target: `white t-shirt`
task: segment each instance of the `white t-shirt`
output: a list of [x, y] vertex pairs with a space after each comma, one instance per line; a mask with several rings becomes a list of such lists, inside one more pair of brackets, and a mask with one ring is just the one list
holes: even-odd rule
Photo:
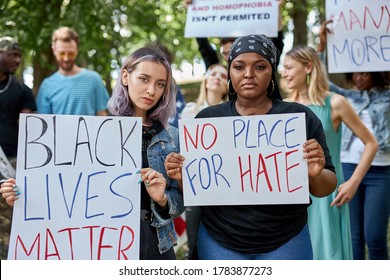
[[[341, 162], [344, 163], [359, 164], [365, 146], [361, 140], [353, 134], [349, 150], [341, 150]], [[378, 166], [386, 166], [390, 165], [390, 152], [387, 152], [379, 150], [378, 151], [371, 165]], [[362, 121], [366, 126], [371, 133], [373, 133], [372, 121], [368, 110], [363, 110], [359, 116]]]
[[197, 114], [199, 112], [203, 109], [209, 106], [209, 104], [205, 101], [203, 105], [200, 106], [198, 105], [194, 102], [188, 102], [184, 108], [181, 114], [181, 119], [193, 119]]

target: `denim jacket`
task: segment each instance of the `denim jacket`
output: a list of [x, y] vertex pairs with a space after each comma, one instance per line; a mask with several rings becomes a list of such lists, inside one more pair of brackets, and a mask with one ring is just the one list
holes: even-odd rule
[[170, 179], [167, 175], [164, 165], [165, 160], [168, 154], [172, 152], [179, 152], [179, 142], [178, 129], [170, 125], [169, 130], [165, 129], [153, 137], [149, 146], [147, 149], [147, 155], [150, 167], [164, 175], [167, 181], [167, 186], [165, 191], [168, 201], [168, 203], [170, 218], [168, 219], [163, 218], [156, 209], [156, 203], [151, 199], [151, 207], [153, 214], [153, 219], [151, 223], [152, 226], [156, 227], [159, 244], [158, 244], [160, 253], [163, 253], [169, 250], [172, 246], [176, 244], [177, 238], [174, 227], [174, 223], [173, 219], [181, 215], [184, 210], [184, 205], [182, 193], [179, 190], [177, 181]]
[[[364, 109], [368, 110], [372, 121], [373, 129], [373, 133], [379, 145], [379, 149], [385, 151], [390, 151], [390, 89], [383, 90], [379, 90], [375, 87], [368, 91], [359, 91], [355, 89], [343, 89], [330, 82], [330, 90], [342, 95], [348, 99], [357, 114], [360, 114]], [[343, 126], [342, 147], [341, 145], [342, 150], [346, 150], [351, 142], [353, 133], [347, 126]]]

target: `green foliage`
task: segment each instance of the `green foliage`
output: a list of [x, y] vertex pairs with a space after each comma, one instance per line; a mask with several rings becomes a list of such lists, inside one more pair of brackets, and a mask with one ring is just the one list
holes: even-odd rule
[[39, 1], [31, 0], [20, 1], [16, 0], [0, 1], [0, 34], [14, 36], [18, 38], [23, 51], [23, 55], [26, 65], [35, 65], [34, 70], [49, 73], [57, 68], [51, 53], [51, 36], [53, 31], [60, 26], [69, 26], [77, 30], [80, 36], [80, 46], [79, 63], [83, 66], [98, 71], [105, 80], [110, 80], [110, 72], [120, 67], [123, 58], [132, 51], [152, 41], [158, 41], [166, 45], [175, 54], [176, 62], [180, 63], [182, 59], [192, 59], [197, 50], [191, 40], [183, 38], [185, 17], [186, 12], [182, 4], [182, 0], [163, 0], [159, 1], [151, 0], [144, 1], [106, 0], [70, 1], [48, 0]]
[[[174, 55], [174, 63], [178, 69], [183, 60], [192, 62], [196, 58], [200, 59], [196, 41], [191, 38], [184, 38], [184, 31], [186, 15], [186, 10], [183, 5], [183, 0], [87, 0], [83, 1], [79, 0], [0, 0], [0, 35], [10, 35], [18, 38], [23, 50], [25, 65], [34, 65], [34, 77], [46, 76], [57, 68], [51, 52], [51, 36], [53, 31], [60, 26], [69, 26], [77, 30], [81, 38], [79, 59], [78, 63], [85, 67], [98, 71], [106, 82], [110, 80], [111, 72], [119, 68], [123, 60], [130, 52], [150, 42], [158, 42], [166, 45]], [[285, 0], [283, 11], [284, 25], [286, 26], [293, 11], [310, 10], [314, 7], [320, 6], [323, 11], [324, 0], [293, 0], [289, 1]], [[41, 80], [36, 78], [34, 88], [37, 89]], [[213, 38], [212, 42], [218, 45], [220, 40]], [[306, 1], [310, 4], [305, 6]]]

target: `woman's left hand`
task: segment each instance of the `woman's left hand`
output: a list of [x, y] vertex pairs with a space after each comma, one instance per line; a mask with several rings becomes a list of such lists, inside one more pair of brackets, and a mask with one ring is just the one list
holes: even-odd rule
[[143, 181], [147, 191], [151, 198], [162, 207], [165, 207], [168, 201], [165, 192], [167, 182], [166, 181], [165, 177], [160, 173], [151, 168], [143, 168], [140, 173], [141, 175], [141, 180]]
[[308, 173], [309, 177], [315, 177], [321, 174], [322, 171], [325, 166], [325, 156], [322, 148], [320, 144], [314, 139], [311, 139], [306, 141], [303, 145], [304, 158], [307, 160], [308, 166]]
[[356, 192], [359, 185], [359, 184], [355, 182], [355, 183], [350, 180], [349, 180], [339, 185], [341, 186], [338, 187], [337, 195], [334, 199], [331, 204], [331, 207], [336, 206], [340, 207], [345, 204], [350, 202], [354, 196]]
[[14, 205], [15, 200], [17, 200], [20, 193], [18, 188], [15, 186], [16, 182], [14, 178], [12, 178], [5, 180], [1, 185], [0, 192], [2, 196], [5, 200], [8, 205], [13, 207]]

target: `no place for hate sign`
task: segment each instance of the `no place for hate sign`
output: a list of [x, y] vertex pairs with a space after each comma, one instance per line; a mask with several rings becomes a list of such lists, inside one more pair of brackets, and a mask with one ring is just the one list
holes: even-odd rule
[[309, 203], [309, 197], [307, 164], [304, 158], [302, 145], [306, 140], [306, 132], [305, 117], [303, 113], [293, 114], [268, 115], [245, 117], [232, 117], [184, 120], [179, 120], [181, 154], [185, 157], [183, 169], [183, 188], [185, 205], [238, 205], [261, 204], [294, 204]]
[[95, 259], [139, 259], [140, 194], [139, 177], [135, 172], [141, 168], [141, 156], [142, 122], [141, 118], [121, 117], [106, 117], [21, 114], [20, 123], [17, 170], [17, 184], [21, 192], [20, 198], [15, 203], [8, 257], [8, 259], [46, 259], [50, 260]]

